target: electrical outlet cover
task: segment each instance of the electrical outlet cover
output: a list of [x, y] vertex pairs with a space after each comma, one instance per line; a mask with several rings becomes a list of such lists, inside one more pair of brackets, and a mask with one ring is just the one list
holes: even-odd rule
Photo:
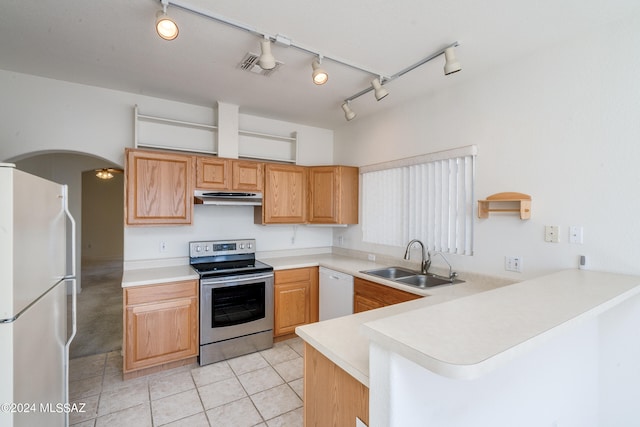
[[545, 226], [545, 242], [558, 243], [559, 241], [559, 227], [557, 226]]

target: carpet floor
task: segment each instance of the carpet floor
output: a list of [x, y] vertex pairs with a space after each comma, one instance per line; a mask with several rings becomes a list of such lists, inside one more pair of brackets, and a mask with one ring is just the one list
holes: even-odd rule
[[[82, 283], [82, 290], [77, 297], [77, 333], [70, 347], [70, 358], [75, 358], [90, 355], [105, 353], [117, 350], [121, 350], [123, 333], [122, 320], [122, 290], [121, 286], [122, 272], [122, 260], [83, 263], [81, 271]], [[68, 306], [71, 307], [71, 297], [68, 296]]]

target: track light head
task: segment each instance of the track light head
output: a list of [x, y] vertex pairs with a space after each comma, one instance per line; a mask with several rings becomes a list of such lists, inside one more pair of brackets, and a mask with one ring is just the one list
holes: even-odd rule
[[267, 39], [261, 40], [261, 54], [258, 61], [258, 65], [264, 70], [270, 70], [276, 67], [276, 61], [275, 57], [271, 54], [271, 41]]
[[347, 121], [351, 121], [352, 120], [356, 117], [356, 112], [352, 111], [349, 105], [349, 101], [342, 103], [342, 108], [345, 114], [345, 117]]
[[317, 85], [321, 85], [325, 84], [328, 80], [328, 73], [324, 69], [320, 67], [320, 61], [317, 59], [313, 59], [312, 66], [313, 70], [312, 75], [313, 82]]
[[168, 16], [167, 13], [168, 0], [162, 0], [163, 10], [157, 12], [156, 17], [156, 30], [158, 34], [162, 39], [170, 41], [178, 37], [179, 29], [175, 21]]
[[371, 84], [372, 84], [374, 90], [374, 94], [377, 101], [379, 101], [388, 95], [389, 93], [386, 89], [382, 87], [381, 83], [381, 79], [377, 78], [373, 80], [372, 80]]
[[461, 66], [456, 58], [455, 53], [455, 47], [450, 47], [444, 50], [445, 58], [444, 74], [449, 75], [457, 72], [461, 70]]

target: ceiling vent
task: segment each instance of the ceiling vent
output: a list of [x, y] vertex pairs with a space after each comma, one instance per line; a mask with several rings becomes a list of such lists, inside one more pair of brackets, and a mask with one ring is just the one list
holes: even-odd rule
[[276, 65], [274, 68], [267, 70], [263, 69], [258, 65], [259, 55], [254, 53], [249, 52], [245, 56], [239, 65], [239, 68], [248, 72], [265, 76], [269, 76], [280, 67], [283, 63], [276, 60]]

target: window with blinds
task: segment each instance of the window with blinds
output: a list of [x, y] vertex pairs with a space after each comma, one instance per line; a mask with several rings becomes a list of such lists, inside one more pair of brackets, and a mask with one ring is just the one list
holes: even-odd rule
[[362, 199], [362, 219], [363, 241], [371, 243], [398, 246], [404, 246], [412, 239], [420, 239], [429, 250], [455, 254], [473, 255], [473, 214], [475, 163], [478, 147], [474, 145], [435, 153], [368, 166], [361, 167]]

